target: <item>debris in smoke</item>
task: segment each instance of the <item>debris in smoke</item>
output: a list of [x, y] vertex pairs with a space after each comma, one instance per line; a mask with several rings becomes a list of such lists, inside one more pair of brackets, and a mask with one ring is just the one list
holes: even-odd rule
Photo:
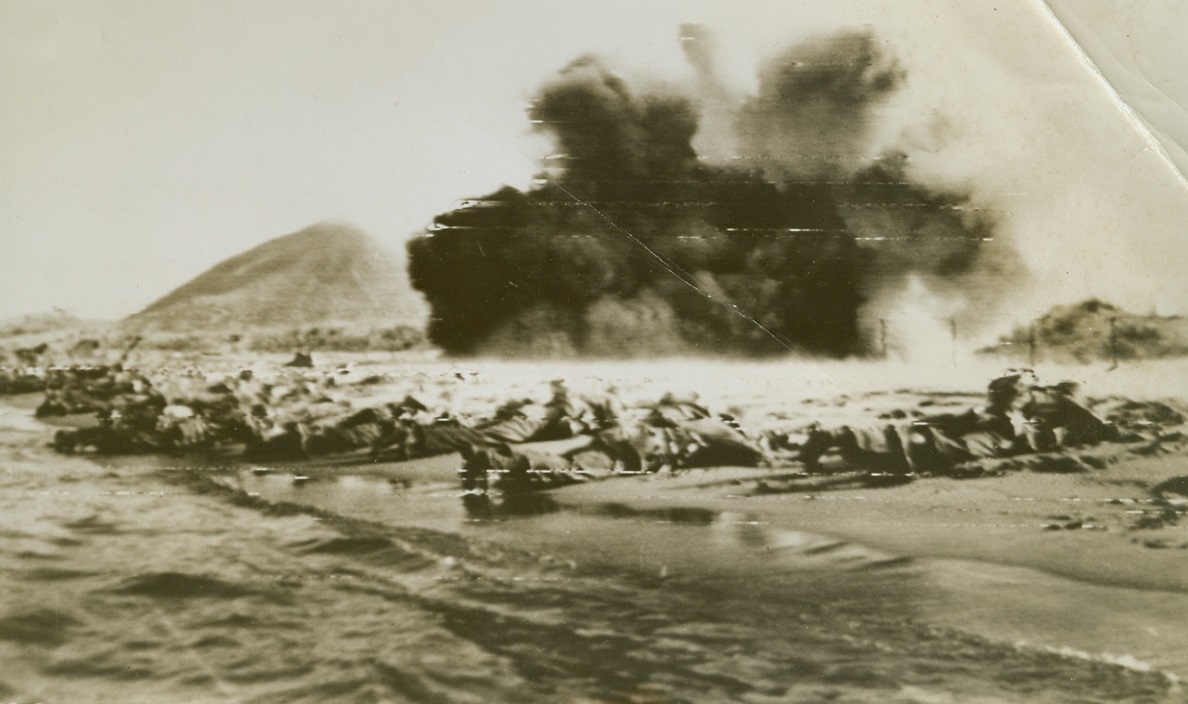
[[896, 61], [882, 52], [870, 33], [856, 31], [812, 40], [795, 45], [767, 65], [761, 73], [758, 94], [745, 101], [738, 112], [737, 127], [745, 154], [762, 165], [765, 176], [774, 180], [845, 180], [862, 167], [873, 116], [872, 107], [890, 95], [906, 77]]

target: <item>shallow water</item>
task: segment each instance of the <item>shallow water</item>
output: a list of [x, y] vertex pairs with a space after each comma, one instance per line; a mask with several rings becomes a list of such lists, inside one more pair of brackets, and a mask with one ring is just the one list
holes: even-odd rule
[[675, 508], [645, 514], [612, 504], [576, 510], [544, 500], [530, 506], [464, 504], [451, 480], [452, 460], [412, 465], [377, 476], [308, 473], [311, 479], [295, 482], [292, 472], [167, 466], [148, 460], [104, 464], [53, 456], [41, 446], [47, 434], [27, 427], [0, 433], [0, 581], [0, 702], [514, 702], [825, 701], [850, 702], [1179, 702], [1178, 684], [1160, 672], [980, 636], [939, 621], [924, 597], [938, 572], [894, 556], [812, 535], [774, 530], [745, 514]]

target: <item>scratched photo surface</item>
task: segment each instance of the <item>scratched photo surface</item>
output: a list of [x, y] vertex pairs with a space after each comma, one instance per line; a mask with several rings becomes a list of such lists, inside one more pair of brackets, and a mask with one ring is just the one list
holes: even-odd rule
[[1176, 3], [1115, 0], [606, 2], [0, 0], [0, 654], [0, 703], [544, 702], [1175, 703], [1188, 692], [1188, 238], [1188, 78], [1182, 45], [1188, 10]]

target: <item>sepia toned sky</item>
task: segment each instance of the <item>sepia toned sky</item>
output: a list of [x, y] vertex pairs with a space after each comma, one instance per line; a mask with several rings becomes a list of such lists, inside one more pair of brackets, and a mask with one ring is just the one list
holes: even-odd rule
[[1022, 306], [1035, 308], [1097, 295], [1140, 311], [1187, 312], [1188, 192], [1175, 164], [1188, 168], [1188, 75], [1182, 39], [1188, 29], [1188, 8], [1174, 1], [1040, 0], [747, 1], [728, 3], [695, 0], [551, 2], [547, 0], [338, 2], [326, 0], [0, 0], [0, 319], [60, 307], [88, 317], [115, 318], [130, 314], [224, 258], [325, 219], [354, 223], [394, 248], [458, 200], [529, 182], [551, 145], [531, 131], [523, 110], [537, 87], [574, 57], [596, 52], [633, 84], [694, 80], [677, 38], [680, 23], [702, 22], [714, 32], [719, 75], [740, 96], [755, 88], [756, 66], [794, 41], [840, 29], [867, 26], [908, 72], [904, 87], [883, 106], [869, 150], [904, 148], [913, 153], [913, 176], [924, 183], [968, 189], [977, 204], [999, 214], [999, 232], [1024, 258], [1033, 272]]

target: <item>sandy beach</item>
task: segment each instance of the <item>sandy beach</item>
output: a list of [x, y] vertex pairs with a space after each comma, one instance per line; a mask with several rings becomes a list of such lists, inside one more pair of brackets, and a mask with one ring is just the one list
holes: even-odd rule
[[[418, 660], [412, 671], [425, 688], [409, 699], [481, 700], [485, 696], [543, 701], [586, 696], [592, 701], [693, 701], [705, 686], [717, 701], [958, 701], [1179, 701], [1188, 665], [1188, 498], [1184, 496], [1185, 444], [1174, 428], [1161, 428], [1161, 440], [1084, 449], [1075, 466], [1049, 460], [999, 465], [982, 477], [919, 476], [903, 482], [846, 470], [808, 475], [797, 468], [714, 467], [613, 478], [543, 492], [525, 504], [493, 492], [483, 512], [462, 500], [456, 454], [396, 463], [309, 461], [260, 465], [156, 456], [63, 458], [46, 446], [54, 428], [31, 419], [32, 395], [5, 405], [5, 479], [14, 502], [2, 544], [15, 604], [1, 618], [18, 635], [0, 644], [13, 669], [0, 683], [20, 701], [115, 701], [129, 690], [113, 672], [133, 661], [152, 685], [142, 701], [206, 692], [192, 701], [313, 701], [292, 696], [295, 674], [287, 667], [248, 674], [244, 649], [266, 647], [259, 626], [226, 627], [224, 617], [269, 624], [334, 651], [361, 637], [381, 648], [392, 641], [384, 620], [397, 616], [477, 670], [472, 684], [454, 680], [449, 663]], [[946, 369], [860, 364], [666, 362], [600, 365], [321, 358], [318, 366], [386, 379], [347, 393], [354, 408], [412, 392], [481, 414], [511, 397], [545, 397], [550, 380], [563, 378], [575, 388], [611, 383], [628, 402], [694, 389], [709, 408], [732, 413], [748, 431], [807, 421], [858, 423], [895, 409], [960, 409], [979, 402], [992, 367]], [[1168, 365], [1156, 381], [1151, 369], [1041, 368], [1042, 380], [1075, 379], [1088, 399], [1120, 396], [1183, 408], [1182, 365]], [[389, 676], [354, 673], [333, 691], [354, 701], [394, 696]], [[113, 650], [86, 634], [122, 632], [102, 610], [151, 623], [176, 609], [169, 632], [135, 625]], [[311, 651], [297, 658], [319, 683], [337, 682], [329, 661]], [[200, 360], [208, 373], [233, 373], [246, 359]], [[150, 657], [136, 642], [158, 642]], [[409, 650], [391, 655], [406, 666]], [[281, 361], [256, 359], [258, 369]]]

